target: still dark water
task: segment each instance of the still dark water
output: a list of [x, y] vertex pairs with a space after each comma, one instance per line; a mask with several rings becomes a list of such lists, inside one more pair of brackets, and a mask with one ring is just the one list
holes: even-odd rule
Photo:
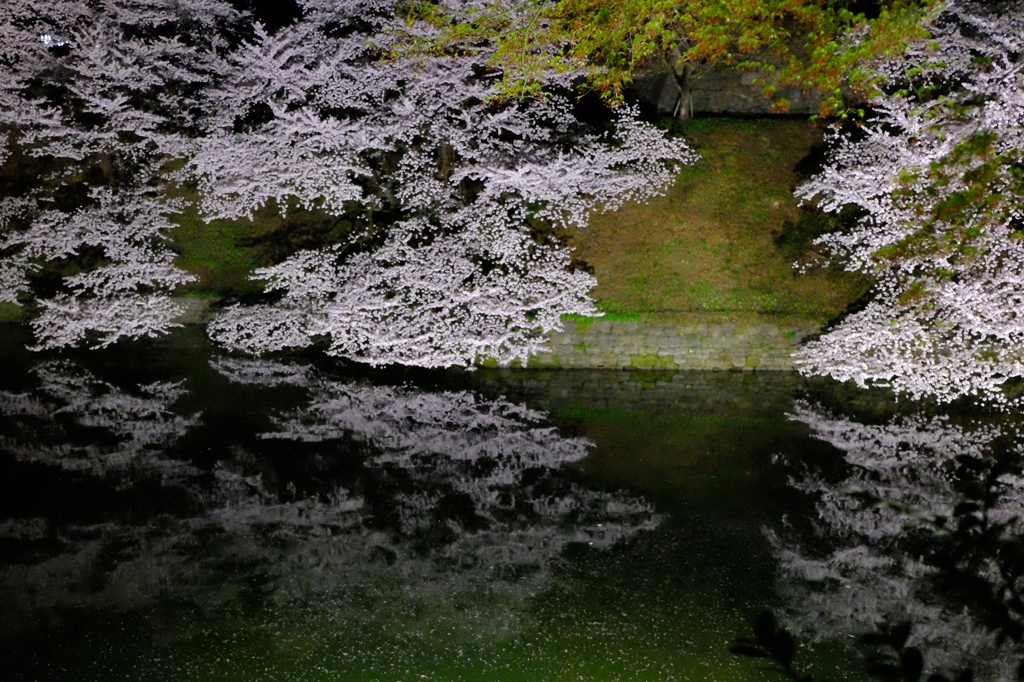
[[[886, 623], [914, 622], [910, 642], [921, 648], [930, 669], [953, 670], [970, 663], [986, 680], [1014, 675], [1018, 653], [1010, 644], [995, 648], [990, 605], [946, 579], [935, 555], [944, 538], [932, 521], [953, 515], [966, 496], [960, 462], [1016, 456], [1011, 420], [978, 415], [935, 415], [873, 395], [782, 374], [588, 372], [584, 371], [373, 372], [305, 356], [267, 361], [217, 355], [193, 329], [161, 342], [84, 354], [36, 355], [23, 350], [20, 330], [6, 328], [0, 351], [0, 680], [782, 680], [765, 661], [732, 655], [728, 649], [763, 608], [777, 612], [801, 643], [796, 664], [819, 680], [867, 679], [853, 639]], [[998, 495], [977, 515], [1016, 524], [1024, 483], [1011, 472], [999, 478]], [[978, 582], [997, 592], [1002, 575], [982, 558], [972, 564]]]

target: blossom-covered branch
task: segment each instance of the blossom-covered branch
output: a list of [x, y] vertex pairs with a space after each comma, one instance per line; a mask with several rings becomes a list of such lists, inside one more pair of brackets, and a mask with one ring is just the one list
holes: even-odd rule
[[932, 38], [917, 45], [906, 60], [890, 65], [888, 92], [873, 99], [873, 115], [865, 125], [854, 133], [834, 132], [829, 164], [796, 193], [831, 212], [855, 205], [863, 216], [851, 230], [824, 235], [817, 242], [848, 268], [877, 276], [875, 300], [802, 350], [797, 357], [803, 371], [866, 384], [887, 384], [916, 398], [929, 396], [945, 402], [965, 396], [1005, 405], [1008, 398], [1001, 388], [1007, 379], [1024, 376], [1024, 320], [1020, 313], [1024, 299], [1024, 155], [1024, 7], [1018, 1], [991, 6], [959, 1], [949, 2], [931, 26]]

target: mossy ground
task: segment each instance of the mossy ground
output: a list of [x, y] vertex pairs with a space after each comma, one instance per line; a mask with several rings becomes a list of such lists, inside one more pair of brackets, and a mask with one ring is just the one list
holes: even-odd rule
[[220, 220], [203, 222], [193, 208], [174, 217], [177, 227], [172, 230], [171, 236], [177, 256], [175, 260], [176, 265], [196, 276], [196, 282], [186, 288], [183, 293], [198, 295], [214, 295], [224, 292], [245, 292], [258, 290], [256, 283], [248, 279], [257, 265], [252, 249], [243, 246], [256, 231], [252, 221], [234, 221]]
[[793, 269], [794, 251], [789, 233], [804, 223], [792, 192], [800, 179], [795, 168], [821, 138], [821, 131], [808, 121], [789, 119], [697, 119], [682, 129], [686, 141], [702, 155], [697, 163], [684, 169], [667, 194], [642, 205], [632, 203], [615, 212], [595, 215], [588, 226], [572, 233], [575, 256], [591, 268], [598, 282], [593, 295], [603, 310], [620, 315], [638, 315], [663, 321], [778, 318], [792, 316], [831, 320], [866, 291], [868, 279], [834, 270], [813, 270], [803, 275]]
[[172, 249], [177, 253], [175, 264], [197, 277], [196, 281], [182, 288], [181, 295], [220, 296], [239, 296], [262, 291], [262, 284], [251, 277], [255, 269], [278, 263], [296, 251], [337, 243], [353, 232], [360, 221], [349, 216], [337, 217], [318, 210], [307, 210], [293, 205], [283, 212], [274, 204], [258, 208], [249, 219], [203, 221], [194, 205], [171, 218], [176, 225], [169, 235]]

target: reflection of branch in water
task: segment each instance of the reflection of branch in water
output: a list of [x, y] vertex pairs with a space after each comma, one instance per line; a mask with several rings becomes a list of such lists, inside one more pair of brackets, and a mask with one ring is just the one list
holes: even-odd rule
[[[919, 648], [907, 644], [913, 627], [908, 621], [896, 625], [882, 624], [877, 631], [863, 635], [857, 640], [863, 654], [865, 671], [870, 677], [890, 682], [919, 682], [927, 664]], [[774, 664], [768, 668], [781, 677], [787, 677], [797, 682], [814, 682], [814, 677], [803, 672], [803, 662], [796, 662], [797, 646], [796, 641], [788, 630], [778, 627], [774, 615], [768, 611], [763, 611], [753, 621], [753, 637], [738, 637], [731, 648], [731, 652], [738, 655], [768, 660]], [[928, 682], [972, 682], [974, 675], [973, 668], [965, 668], [952, 678], [934, 672], [928, 676]]]
[[34, 368], [41, 387], [34, 393], [13, 393], [0, 390], [0, 414], [18, 422], [17, 432], [25, 436], [0, 436], [0, 451], [13, 455], [17, 460], [54, 464], [66, 470], [88, 471], [100, 477], [115, 471], [138, 473], [140, 469], [159, 470], [163, 476], [172, 476], [184, 464], [162, 457], [162, 450], [172, 445], [199, 422], [199, 415], [181, 416], [170, 408], [188, 392], [179, 383], [159, 382], [137, 386], [128, 391], [101, 380], [70, 362], [45, 362]]
[[537, 589], [548, 580], [552, 560], [573, 542], [604, 548], [658, 523], [648, 503], [627, 496], [593, 492], [552, 475], [562, 464], [582, 459], [587, 453], [588, 441], [564, 437], [543, 423], [547, 415], [503, 400], [485, 401], [468, 392], [433, 392], [321, 380], [314, 384], [307, 406], [275, 420], [277, 431], [262, 434], [262, 438], [320, 442], [353, 437], [374, 449], [368, 465], [376, 477], [396, 481], [396, 486], [378, 485], [394, 491], [412, 483], [413, 491], [388, 496], [387, 507], [395, 513], [389, 528], [399, 553], [426, 552], [436, 563], [496, 576], [517, 576], [518, 583], [532, 582]]
[[[790, 418], [807, 423], [815, 436], [841, 450], [848, 466], [845, 480], [835, 482], [808, 468], [791, 480], [793, 486], [815, 498], [820, 529], [831, 548], [821, 554], [810, 549], [815, 542], [800, 541], [795, 531], [782, 536], [769, 532], [782, 566], [781, 590], [785, 591], [796, 629], [811, 638], [864, 634], [882, 623], [912, 622], [911, 644], [923, 650], [930, 665], [948, 671], [972, 662], [979, 673], [1009, 677], [1014, 674], [1018, 654], [1009, 647], [998, 648], [999, 631], [1019, 642], [1013, 621], [1020, 622], [1021, 614], [1006, 600], [1007, 590], [1016, 590], [1024, 573], [1024, 563], [1011, 575], [1000, 568], [1000, 551], [993, 552], [977, 529], [997, 529], [1004, 538], [1019, 537], [1024, 526], [1019, 520], [1024, 511], [1024, 480], [1005, 471], [984, 473], [1004, 429], [982, 424], [967, 430], [943, 418], [902, 418], [883, 425], [867, 425], [831, 415], [813, 404], [798, 404]], [[958, 595], [968, 603], [942, 596], [939, 586], [950, 574], [964, 579], [968, 573], [985, 590]], [[1003, 465], [1021, 470], [1021, 451], [1018, 447], [1003, 455]], [[994, 606], [1007, 616], [1001, 622], [990, 619]]]
[[224, 356], [212, 359], [209, 364], [219, 373], [234, 383], [271, 387], [283, 385], [299, 386], [304, 387], [310, 384], [313, 372], [311, 366], [276, 362], [265, 360], [256, 360]]
[[[511, 636], [522, 627], [528, 599], [550, 586], [556, 561], [573, 543], [604, 549], [660, 522], [649, 504], [629, 495], [589, 490], [557, 474], [558, 467], [586, 456], [587, 441], [563, 437], [544, 423], [545, 415], [502, 400], [486, 401], [466, 392], [431, 392], [329, 380], [302, 366], [222, 360], [214, 366], [233, 381], [269, 386], [305, 386], [310, 395], [304, 408], [281, 415], [261, 436], [225, 447], [226, 457], [210, 469], [163, 483], [195, 504], [177, 517], [164, 513], [86, 527], [37, 518], [0, 525], [0, 534], [41, 542], [59, 537], [64, 551], [44, 560], [0, 568], [0, 603], [11, 613], [27, 614], [73, 607], [134, 609], [166, 599], [191, 602], [209, 614], [223, 613], [260, 583], [260, 598], [266, 605], [309, 604], [351, 624], [376, 623], [429, 637], [436, 633], [468, 633], [475, 638]], [[282, 447], [289, 447], [288, 471], [312, 469], [300, 493], [277, 463]], [[92, 414], [89, 400], [66, 400], [76, 419]], [[353, 471], [353, 453], [343, 450], [355, 440], [364, 443], [362, 465]], [[122, 424], [104, 427], [132, 434], [139, 429], [125, 413]], [[55, 393], [45, 385], [39, 396]]]

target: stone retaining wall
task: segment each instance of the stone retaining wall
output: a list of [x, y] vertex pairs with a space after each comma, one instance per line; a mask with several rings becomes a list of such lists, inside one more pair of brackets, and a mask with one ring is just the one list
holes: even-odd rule
[[818, 323], [807, 321], [742, 325], [723, 323], [708, 323], [668, 325], [616, 321], [582, 322], [565, 322], [565, 331], [551, 335], [549, 343], [550, 352], [531, 357], [528, 364], [535, 367], [643, 369], [675, 370], [679, 369], [756, 370], [790, 370], [794, 369], [791, 354], [807, 337], [821, 331]]
[[[677, 370], [794, 370], [791, 354], [806, 338], [820, 331], [820, 325], [812, 320], [789, 319], [785, 322], [752, 324], [700, 323], [671, 325], [632, 321], [595, 321], [565, 321], [565, 331], [551, 334], [548, 342], [549, 352], [530, 357], [527, 365], [531, 367], [613, 369]], [[203, 324], [211, 320], [210, 299], [200, 298], [176, 299], [186, 310], [176, 321], [187, 324]]]
[[[762, 116], [772, 114], [771, 102], [761, 94], [761, 87], [752, 84], [759, 74], [743, 71], [733, 68], [716, 68], [701, 74], [692, 84], [693, 112], [698, 115], [753, 115]], [[637, 75], [632, 87], [640, 99], [662, 116], [673, 114], [679, 92], [672, 76], [668, 71], [653, 71]], [[776, 95], [789, 101], [789, 114], [811, 115], [818, 114], [823, 95], [816, 91], [805, 92], [794, 86], [779, 86]]]

